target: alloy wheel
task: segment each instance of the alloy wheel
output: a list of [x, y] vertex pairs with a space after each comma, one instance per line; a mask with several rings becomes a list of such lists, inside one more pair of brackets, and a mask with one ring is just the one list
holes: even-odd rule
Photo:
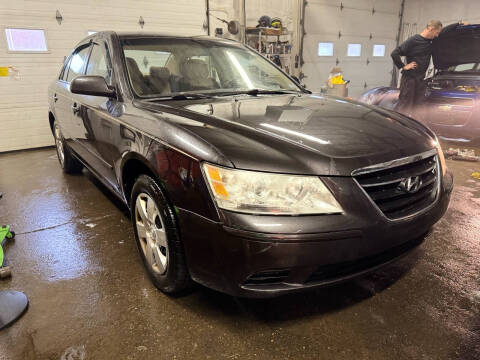
[[164, 223], [157, 206], [152, 198], [147, 193], [140, 193], [137, 197], [135, 207], [135, 224], [141, 248], [147, 262], [154, 272], [158, 274], [165, 274], [168, 263], [168, 247]]
[[65, 157], [63, 142], [60, 130], [58, 126], [59, 125], [55, 125], [54, 134], [55, 132], [55, 140], [57, 151], [58, 157], [62, 166], [64, 165]]

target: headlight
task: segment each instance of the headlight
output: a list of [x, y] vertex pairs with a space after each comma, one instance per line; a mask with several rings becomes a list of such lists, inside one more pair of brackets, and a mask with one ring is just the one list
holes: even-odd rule
[[303, 176], [276, 174], [230, 169], [203, 163], [203, 169], [214, 198], [219, 208], [238, 212], [256, 214], [285, 215], [326, 214], [343, 213], [342, 209], [331, 193], [320, 179], [315, 176]]
[[441, 168], [442, 174], [443, 175], [447, 174], [446, 173], [447, 168], [445, 158], [443, 152], [443, 151], [438, 140], [439, 139], [435, 139], [434, 144], [437, 150]]

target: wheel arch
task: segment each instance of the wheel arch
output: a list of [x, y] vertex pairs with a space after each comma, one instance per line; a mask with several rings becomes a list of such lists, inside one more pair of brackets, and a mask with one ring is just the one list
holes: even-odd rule
[[141, 175], [149, 175], [157, 181], [167, 197], [168, 199], [168, 194], [165, 187], [156, 170], [145, 157], [138, 153], [131, 152], [122, 159], [120, 174], [120, 184], [128, 207], [130, 207], [130, 202], [131, 192], [137, 178]]

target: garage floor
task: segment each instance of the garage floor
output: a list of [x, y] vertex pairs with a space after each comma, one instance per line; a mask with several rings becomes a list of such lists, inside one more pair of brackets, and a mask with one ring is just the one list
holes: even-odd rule
[[312, 292], [268, 300], [249, 300], [233, 298], [199, 286], [183, 297], [171, 298], [156, 290], [146, 276], [134, 243], [132, 228], [125, 208], [85, 171], [82, 177], [62, 175], [54, 148], [0, 155], [0, 191], [5, 192], [0, 204], [0, 223], [10, 223], [18, 234], [15, 242], [7, 248], [7, 256], [13, 266], [13, 278], [0, 281], [0, 290], [11, 289], [24, 291], [30, 299], [30, 309], [16, 324], [0, 332], [0, 359], [296, 359], [480, 359], [480, 181], [470, 176], [473, 171], [480, 171], [480, 163], [450, 161], [449, 165], [455, 174], [456, 185], [449, 211], [421, 247], [404, 259], [365, 278], [341, 285]]

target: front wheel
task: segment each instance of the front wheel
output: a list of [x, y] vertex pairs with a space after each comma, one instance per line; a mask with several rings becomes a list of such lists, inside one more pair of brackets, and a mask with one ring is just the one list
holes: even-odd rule
[[175, 294], [181, 292], [190, 286], [190, 280], [181, 243], [174, 213], [159, 185], [150, 177], [150, 176], [141, 175], [134, 184], [130, 201], [131, 207], [131, 214], [137, 246], [148, 274], [155, 286], [165, 293]]

